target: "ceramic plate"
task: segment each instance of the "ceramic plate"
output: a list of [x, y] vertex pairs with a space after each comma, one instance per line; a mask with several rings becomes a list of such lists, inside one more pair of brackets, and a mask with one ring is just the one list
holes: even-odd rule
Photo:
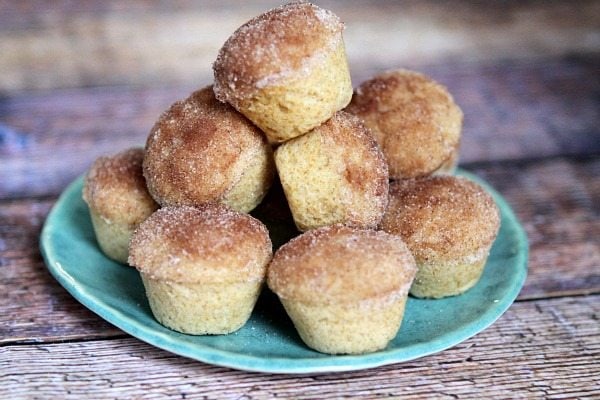
[[[473, 288], [460, 296], [439, 300], [426, 300], [409, 298], [402, 326], [397, 336], [384, 350], [366, 355], [333, 356], [319, 353], [308, 348], [302, 342], [275, 296], [267, 290], [260, 298], [251, 318], [243, 328], [233, 334], [217, 336], [194, 336], [177, 333], [161, 326], [152, 316], [139, 275], [135, 269], [112, 262], [102, 254], [96, 243], [87, 207], [81, 198], [83, 178], [77, 179], [65, 190], [48, 216], [41, 237], [41, 248], [49, 271], [76, 299], [103, 318], [131, 335], [160, 348], [207, 363], [244, 370], [281, 373], [307, 373], [364, 369], [413, 359], [441, 351], [457, 344], [485, 329], [504, 313], [517, 296], [526, 278], [528, 248], [525, 233], [505, 200], [484, 182], [470, 174], [460, 172], [486, 187], [493, 195], [501, 211], [501, 228], [480, 282]], [[282, 238], [273, 237], [275, 243], [281, 242]]]

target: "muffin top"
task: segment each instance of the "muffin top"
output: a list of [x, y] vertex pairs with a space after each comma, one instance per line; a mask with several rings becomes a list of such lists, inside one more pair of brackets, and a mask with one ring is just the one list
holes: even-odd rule
[[213, 66], [215, 81], [214, 91], [218, 99], [236, 106], [239, 101], [248, 98], [258, 89], [274, 84], [283, 78], [296, 74], [306, 73], [313, 63], [317, 62], [338, 44], [344, 26], [335, 14], [303, 1], [288, 4], [275, 8], [252, 19], [237, 29], [222, 47]]
[[475, 183], [464, 178], [449, 176], [437, 176], [422, 179], [397, 181], [390, 184], [390, 201], [380, 227], [387, 232], [400, 235], [407, 244], [418, 262], [451, 262], [459, 263], [468, 262], [470, 258], [479, 256], [483, 252], [487, 252], [498, 232], [500, 221], [499, 211], [492, 197], [481, 187]]
[[281, 247], [275, 254], [268, 271], [268, 285], [281, 298], [310, 303], [337, 303], [341, 304], [374, 299], [385, 299], [406, 294], [416, 273], [415, 262], [407, 247], [400, 237], [380, 231], [358, 229], [340, 225], [334, 225], [313, 230], [299, 236]]
[[193, 283], [208, 282], [217, 283], [259, 281], [264, 279], [266, 267], [272, 255], [272, 247], [266, 227], [259, 221], [248, 215], [234, 211], [223, 205], [217, 204], [206, 204], [199, 207], [182, 206], [161, 208], [140, 225], [133, 235], [129, 247], [129, 264], [153, 279], [184, 283]]
[[360, 117], [371, 130], [382, 149], [389, 165], [390, 177], [394, 179], [404, 179], [425, 176], [436, 170], [447, 160], [458, 145], [462, 126], [463, 114], [446, 88], [420, 73], [404, 70], [395, 70], [380, 74], [361, 84], [356, 91], [350, 104], [345, 110]]
[[208, 86], [194, 93], [185, 100], [174, 103], [159, 119], [152, 129], [147, 140], [143, 167], [149, 191], [156, 201], [162, 205], [196, 205], [220, 200], [240, 180], [245, 169], [238, 163], [246, 161], [254, 152], [263, 151], [268, 145], [262, 132], [243, 116], [229, 106], [216, 100], [212, 91], [212, 87]]
[[144, 155], [144, 150], [140, 148], [132, 148], [111, 156], [98, 158], [92, 165], [86, 176], [83, 192], [83, 198], [90, 208], [104, 218], [112, 222], [128, 224], [133, 227], [139, 224], [155, 210], [159, 208], [148, 192], [142, 170], [142, 162]]

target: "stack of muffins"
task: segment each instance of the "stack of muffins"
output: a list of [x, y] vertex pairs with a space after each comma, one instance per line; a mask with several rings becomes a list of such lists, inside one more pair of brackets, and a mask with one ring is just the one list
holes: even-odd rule
[[[163, 326], [188, 334], [225, 334], [239, 329], [248, 319], [265, 282], [277, 295], [307, 346], [325, 353], [365, 353], [384, 348], [399, 332], [408, 293], [418, 297], [437, 298], [461, 294], [478, 282], [499, 226], [499, 213], [491, 197], [476, 183], [451, 175], [457, 163], [463, 114], [445, 88], [421, 74], [404, 70], [389, 71], [366, 81], [353, 93], [342, 36], [343, 25], [335, 14], [306, 2], [295, 2], [269, 11], [245, 23], [225, 42], [214, 64], [215, 83], [176, 103], [161, 115], [149, 134], [145, 149], [133, 149], [95, 161], [87, 176], [84, 191], [100, 247], [107, 256], [139, 269], [153, 314]], [[289, 210], [299, 235], [273, 253], [268, 231], [263, 223], [247, 214], [262, 202], [273, 183], [262, 209]]]

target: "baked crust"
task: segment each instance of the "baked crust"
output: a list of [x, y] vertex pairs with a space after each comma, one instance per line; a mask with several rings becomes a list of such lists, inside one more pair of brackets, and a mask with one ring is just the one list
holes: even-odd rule
[[151, 279], [183, 283], [217, 283], [259, 281], [265, 278], [266, 266], [272, 256], [272, 245], [266, 228], [261, 222], [246, 214], [240, 213], [220, 204], [207, 204], [197, 207], [166, 207], [158, 210], [139, 226], [131, 239], [129, 251], [129, 263]]
[[148, 192], [142, 170], [142, 163], [144, 156], [144, 150], [140, 148], [131, 148], [111, 156], [98, 158], [92, 165], [86, 176], [83, 191], [83, 198], [89, 206], [99, 217], [112, 223], [121, 224], [131, 227], [135, 227], [150, 215], [158, 206]]
[[337, 223], [364, 227], [375, 228], [379, 223], [387, 205], [389, 184], [387, 165], [375, 140], [359, 119], [347, 113], [338, 112], [330, 120], [301, 137], [293, 139], [279, 146], [275, 153], [276, 167], [296, 224], [300, 231]]
[[309, 231], [291, 240], [277, 251], [269, 267], [268, 276], [268, 285], [280, 298], [310, 304], [343, 304], [373, 300], [392, 300], [407, 294], [416, 272], [416, 266], [413, 257], [400, 237], [380, 231], [358, 229], [340, 225], [334, 225]]
[[277, 7], [250, 20], [235, 31], [221, 49], [213, 66], [215, 78], [214, 90], [217, 98], [221, 101], [230, 103], [239, 109], [241, 101], [250, 97], [258, 90], [270, 85], [276, 84], [281, 80], [293, 75], [306, 73], [310, 65], [329, 52], [342, 40], [341, 33], [344, 27], [338, 17], [330, 11], [322, 9], [310, 3], [300, 1]]
[[446, 176], [436, 176], [420, 179], [395, 181], [390, 184], [390, 201], [380, 226], [384, 231], [401, 236], [411, 250], [418, 264], [431, 263], [468, 264], [486, 255], [497, 234], [500, 223], [499, 211], [492, 197], [481, 187], [475, 183], [462, 177]]
[[382, 73], [363, 83], [357, 88], [350, 105], [344, 110], [361, 118], [374, 135], [381, 147], [389, 166], [391, 179], [402, 179], [426, 176], [439, 168], [449, 159], [458, 146], [462, 127], [463, 113], [445, 87], [422, 74], [406, 70], [395, 70]]

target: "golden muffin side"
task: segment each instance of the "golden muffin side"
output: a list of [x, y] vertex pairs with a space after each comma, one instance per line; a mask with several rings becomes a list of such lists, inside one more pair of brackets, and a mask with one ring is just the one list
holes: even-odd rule
[[295, 222], [299, 230], [304, 231], [322, 226], [340, 223], [361, 227], [375, 228], [380, 221], [388, 201], [388, 170], [381, 151], [371, 134], [355, 116], [339, 111], [330, 120], [306, 134], [282, 144], [275, 150], [275, 164]]
[[394, 70], [382, 73], [362, 83], [357, 89], [350, 104], [345, 110], [361, 118], [374, 135], [382, 149], [388, 163], [391, 179], [406, 179], [427, 176], [441, 167], [458, 149], [462, 127], [463, 113], [446, 88], [423, 74], [406, 70]]

